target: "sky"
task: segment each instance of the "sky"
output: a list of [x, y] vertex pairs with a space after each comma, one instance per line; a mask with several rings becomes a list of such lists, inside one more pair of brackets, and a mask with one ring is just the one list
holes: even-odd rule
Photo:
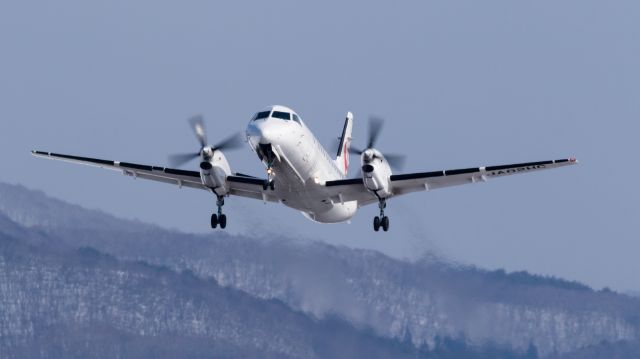
[[[428, 171], [554, 159], [577, 156], [581, 165], [404, 196], [389, 201], [386, 213], [392, 221], [389, 233], [373, 233], [371, 222], [377, 206], [362, 207], [350, 223], [320, 226], [291, 209], [242, 198], [227, 198], [228, 232], [278, 235], [372, 249], [400, 258], [415, 259], [430, 251], [455, 261], [488, 269], [525, 270], [623, 291], [639, 291], [640, 260], [638, 167], [640, 118], [640, 3], [636, 1], [409, 1], [403, 2], [301, 1], [126, 1], [90, 2], [78, 0], [42, 1], [0, 1], [0, 181], [22, 184], [75, 204], [187, 232], [212, 233], [208, 221], [216, 202], [209, 193], [126, 177], [116, 172], [31, 157], [30, 149], [165, 166], [168, 154], [199, 149], [185, 119], [194, 114], [204, 114], [211, 142], [244, 129], [253, 113], [268, 105], [281, 104], [293, 108], [327, 148], [340, 133], [347, 110], [355, 113], [354, 145], [365, 145], [367, 116], [376, 115], [387, 119], [377, 149], [409, 155], [404, 172]], [[234, 171], [262, 176], [266, 170], [248, 147], [227, 154]], [[198, 168], [194, 161], [184, 168]]]

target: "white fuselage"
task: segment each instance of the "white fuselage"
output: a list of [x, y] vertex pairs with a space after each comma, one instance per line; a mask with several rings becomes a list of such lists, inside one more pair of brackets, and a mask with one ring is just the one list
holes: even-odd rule
[[[250, 122], [246, 131], [248, 141], [253, 151], [257, 153], [265, 165], [273, 169], [274, 177], [275, 191], [283, 204], [300, 211], [308, 218], [317, 222], [330, 223], [346, 221], [354, 215], [357, 209], [357, 202], [332, 203], [325, 194], [323, 185], [325, 181], [343, 179], [345, 176], [336, 163], [302, 121], [286, 120], [269, 117], [261, 119], [255, 119]], [[270, 156], [265, 155], [270, 145], [271, 151]]]

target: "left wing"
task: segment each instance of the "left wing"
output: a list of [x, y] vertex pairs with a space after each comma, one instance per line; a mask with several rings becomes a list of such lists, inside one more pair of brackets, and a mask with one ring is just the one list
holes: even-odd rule
[[368, 190], [366, 189], [362, 178], [356, 178], [352, 179], [347, 179], [328, 181], [325, 184], [325, 190], [330, 201], [334, 203], [339, 203], [353, 201], [357, 201], [359, 207], [371, 203], [377, 202], [378, 200], [376, 196]]
[[[459, 169], [392, 175], [390, 177], [390, 186], [392, 194], [389, 198], [417, 191], [430, 190], [453, 186], [485, 181], [490, 178], [555, 168], [576, 164], [579, 162], [574, 158], [565, 159], [494, 166]], [[325, 189], [329, 198], [332, 202], [349, 201], [357, 200], [359, 206], [377, 202], [377, 197], [366, 189], [361, 178], [330, 181], [325, 182]]]
[[398, 195], [417, 191], [437, 189], [447, 187], [486, 181], [491, 178], [561, 167], [578, 163], [575, 158], [565, 159], [494, 166], [447, 170], [431, 172], [414, 173], [394, 175], [390, 175], [390, 182], [393, 194]]

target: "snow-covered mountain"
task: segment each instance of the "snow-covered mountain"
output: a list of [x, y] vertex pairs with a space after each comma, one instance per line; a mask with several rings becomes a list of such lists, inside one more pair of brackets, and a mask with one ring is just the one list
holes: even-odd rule
[[[373, 251], [352, 249], [285, 238], [252, 238], [228, 235], [220, 231], [207, 235], [184, 234], [137, 222], [121, 220], [100, 212], [86, 210], [17, 186], [0, 184], [0, 221], [0, 228], [8, 238], [18, 238], [47, 255], [84, 258], [89, 250], [108, 254], [113, 266], [124, 268], [106, 273], [91, 272], [84, 280], [117, 283], [117, 272], [125, 272], [127, 287], [142, 292], [161, 286], [148, 286], [143, 283], [174, 283], [178, 288], [182, 281], [190, 281], [213, 298], [228, 293], [264, 304], [276, 305], [321, 326], [339, 322], [361, 341], [371, 340], [379, 345], [378, 353], [394, 348], [410, 355], [454, 353], [454, 347], [465, 353], [499, 353], [512, 356], [549, 357], [599, 353], [606, 349], [637, 353], [640, 330], [640, 299], [607, 291], [595, 291], [582, 284], [520, 272], [488, 271], [454, 264], [437, 257], [427, 257], [415, 262], [397, 260]], [[122, 330], [144, 338], [170, 335], [157, 328], [171, 327], [174, 332], [199, 333], [194, 327], [183, 331], [179, 323], [159, 324], [140, 309], [126, 313], [131, 317], [142, 315], [143, 319], [133, 319], [106, 330], [115, 337]], [[103, 289], [87, 285], [70, 293], [85, 293], [85, 314], [95, 316], [101, 305], [119, 309], [130, 294], [117, 287]], [[0, 283], [20, 281], [20, 274], [36, 276], [23, 279], [32, 284], [50, 275], [52, 287], [57, 282], [52, 278], [67, 278], [52, 268], [48, 274], [31, 272], [28, 265], [16, 271], [5, 264], [0, 273], [14, 275]], [[155, 308], [155, 313], [170, 304], [162, 297], [174, 298], [179, 303], [190, 302], [172, 289], [158, 290], [135, 298], [156, 298], [150, 303], [139, 303], [145, 308]], [[317, 346], [308, 337], [323, 332], [307, 328], [307, 341], [294, 341], [267, 352], [286, 356], [285, 347], [308, 348]], [[262, 343], [253, 347], [216, 336], [230, 354], [239, 347], [247, 347], [248, 353], [269, 347]], [[110, 301], [90, 293], [110, 290], [123, 293], [122, 303]], [[218, 320], [222, 314], [198, 312], [202, 327]], [[183, 319], [194, 312], [169, 306], [166, 310]], [[63, 330], [81, 330], [83, 317], [73, 313], [79, 324]], [[290, 355], [319, 354], [311, 349], [301, 349]], [[253, 325], [231, 321], [236, 325], [247, 325], [236, 331], [242, 332]], [[206, 336], [185, 336], [182, 340], [200, 340]], [[62, 305], [59, 309], [80, 306], [76, 303]], [[25, 288], [27, 292], [39, 293], [37, 288]], [[5, 297], [0, 297], [0, 305], [6, 305]], [[269, 325], [257, 326], [268, 332]], [[90, 265], [92, 260], [78, 261]], [[10, 333], [13, 327], [2, 328]], [[41, 307], [36, 313], [47, 312]], [[0, 286], [0, 296], [6, 290]]]
[[232, 288], [219, 286], [215, 281], [201, 279], [190, 273], [176, 273], [163, 267], [153, 266], [140, 262], [123, 262], [90, 248], [83, 248], [65, 253], [48, 251], [36, 244], [13, 238], [0, 232], [0, 358], [61, 357], [103, 358], [126, 357], [169, 358], [184, 357], [283, 357], [300, 358], [329, 357], [409, 357], [417, 352], [414, 348], [357, 329], [346, 322], [335, 318], [316, 320], [293, 310], [280, 301], [259, 299]]

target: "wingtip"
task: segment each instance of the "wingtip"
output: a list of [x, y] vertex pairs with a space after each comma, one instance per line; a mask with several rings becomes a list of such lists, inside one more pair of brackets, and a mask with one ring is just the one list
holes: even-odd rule
[[37, 156], [49, 156], [49, 153], [47, 152], [35, 150], [31, 150], [32, 155]]
[[570, 163], [574, 164], [578, 164], [580, 162], [576, 159], [578, 158], [572, 157], [570, 157], [569, 160]]

